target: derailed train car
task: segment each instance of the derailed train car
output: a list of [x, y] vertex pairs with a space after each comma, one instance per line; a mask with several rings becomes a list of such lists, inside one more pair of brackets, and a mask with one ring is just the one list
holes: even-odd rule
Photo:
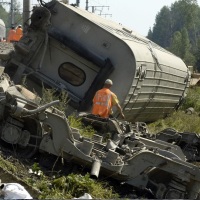
[[[70, 104], [73, 110], [86, 111], [90, 111], [93, 96], [98, 89], [102, 87], [104, 81], [108, 78], [112, 79], [114, 83], [112, 90], [118, 95], [122, 107], [127, 120], [132, 122], [137, 121], [151, 122], [166, 116], [179, 106], [186, 94], [190, 79], [189, 70], [182, 60], [154, 43], [146, 38], [123, 26], [77, 7], [66, 4], [59, 1], [53, 1], [44, 4], [41, 0], [42, 7], [35, 8], [31, 17], [31, 23], [27, 31], [19, 42], [15, 46], [15, 53], [10, 55], [10, 59], [6, 63], [6, 71], [17, 84], [20, 81], [23, 74], [27, 74], [28, 85], [38, 82], [43, 82], [44, 84], [54, 88], [63, 89], [67, 91], [71, 100]], [[37, 86], [31, 86], [37, 91]], [[1, 54], [7, 53], [5, 49]], [[115, 110], [115, 115], [117, 118], [118, 114]]]

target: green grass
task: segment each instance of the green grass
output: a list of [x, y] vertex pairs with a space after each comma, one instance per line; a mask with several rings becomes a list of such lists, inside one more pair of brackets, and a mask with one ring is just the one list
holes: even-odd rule
[[84, 176], [83, 176], [79, 174], [71, 174], [66, 177], [63, 176], [59, 178], [54, 180], [52, 183], [53, 187], [58, 189], [58, 190], [66, 192], [67, 194], [72, 196], [73, 197], [79, 197], [83, 195], [84, 193], [88, 193], [94, 198], [101, 198], [105, 199], [106, 198], [108, 199], [113, 198], [117, 198], [118, 196], [117, 194], [113, 194], [112, 189], [110, 186], [108, 186], [106, 182], [98, 182], [92, 179], [91, 179], [89, 174], [87, 174]]
[[[39, 195], [38, 194], [37, 199], [71, 199], [75, 197], [78, 198], [86, 193], [91, 194], [92, 198], [105, 199], [116, 199], [120, 197], [106, 181], [97, 181], [90, 178], [90, 174], [83, 175], [79, 174], [70, 174], [65, 176], [61, 172], [57, 172], [53, 174], [47, 176], [43, 172], [38, 175], [38, 173], [31, 173], [33, 174], [28, 173], [28, 168], [23, 165], [23, 164], [19, 162], [15, 163], [15, 167], [12, 162], [8, 160], [6, 160], [2, 157], [0, 157], [0, 167], [6, 171], [11, 173], [17, 178], [26, 184], [37, 190]], [[41, 171], [40, 167], [38, 163], [34, 163], [29, 169], [31, 168], [33, 172]]]
[[0, 167], [6, 171], [7, 171], [14, 174], [15, 172], [16, 174], [17, 170], [16, 166], [15, 166], [10, 162], [7, 160], [5, 160], [1, 155], [0, 157]]
[[119, 197], [119, 195], [113, 191], [112, 187], [110, 186], [105, 182], [99, 182], [92, 179], [91, 179], [89, 173], [84, 176], [83, 176], [79, 174], [70, 174], [67, 176], [62, 176], [55, 178], [56, 177], [51, 178], [43, 176], [38, 179], [35, 178], [29, 179], [29, 183], [34, 187], [38, 189], [41, 193], [39, 196], [39, 199], [70, 199], [76, 197], [76, 198], [81, 196], [85, 193], [89, 193], [92, 197], [92, 198], [111, 199], [115, 199]]
[[[191, 132], [200, 133], [200, 128], [199, 123], [200, 125], [200, 119], [199, 115], [200, 111], [200, 87], [195, 87], [193, 88], [189, 88], [188, 94], [183, 104], [178, 111], [173, 113], [169, 116], [164, 119], [161, 119], [153, 123], [149, 124], [148, 125], [148, 126], [150, 133], [156, 133], [166, 128], [173, 128], [180, 132]], [[195, 111], [194, 113], [189, 115], [185, 113], [185, 109], [192, 107], [196, 110]]]
[[70, 115], [68, 118], [70, 126], [74, 128], [80, 129], [79, 130], [81, 135], [85, 137], [92, 138], [92, 137], [95, 133], [95, 130], [90, 126], [84, 126], [82, 122], [81, 123], [81, 118], [76, 118], [75, 115]]
[[188, 93], [185, 99], [185, 101], [181, 107], [182, 110], [184, 110], [190, 107], [193, 107], [194, 108], [196, 112], [200, 112], [200, 87], [196, 86], [197, 87], [189, 88]]
[[42, 105], [59, 99], [60, 101], [60, 103], [54, 106], [56, 108], [60, 110], [61, 111], [65, 112], [67, 108], [68, 101], [69, 101], [68, 97], [68, 93], [65, 91], [64, 90], [62, 91], [58, 94], [58, 92], [54, 89], [48, 89], [44, 88], [44, 87], [43, 85], [42, 91], [42, 95], [40, 104]]
[[196, 114], [190, 114], [192, 115], [185, 114], [185, 112], [181, 110], [176, 112], [175, 112], [170, 116], [164, 119], [161, 119], [153, 123], [149, 124], [148, 125], [148, 126], [150, 133], [156, 133], [166, 128], [171, 128], [175, 129], [180, 132], [191, 132], [200, 133], [200, 128], [199, 123], [200, 125], [200, 119], [198, 115]]

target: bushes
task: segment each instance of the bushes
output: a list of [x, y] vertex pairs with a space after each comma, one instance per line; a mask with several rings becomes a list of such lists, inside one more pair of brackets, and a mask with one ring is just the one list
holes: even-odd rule
[[188, 93], [182, 106], [181, 107], [182, 110], [184, 110], [190, 107], [192, 107], [196, 110], [194, 111], [200, 112], [200, 87], [197, 87], [197, 86], [193, 88], [189, 88]]
[[191, 132], [200, 133], [200, 128], [199, 123], [200, 125], [200, 119], [198, 115], [197, 114], [193, 114], [189, 115], [185, 113], [186, 112], [179, 110], [181, 111], [175, 112], [170, 116], [164, 119], [162, 119], [148, 125], [149, 131], [152, 133], [156, 133], [166, 128], [173, 128], [180, 132]]
[[80, 133], [82, 136], [92, 138], [92, 137], [95, 133], [95, 130], [90, 126], [84, 126], [82, 122], [81, 123], [81, 118], [76, 118], [76, 116], [74, 115], [70, 115], [68, 118], [69, 122], [71, 127], [79, 129]]
[[105, 182], [99, 182], [92, 179], [91, 179], [89, 173], [84, 176], [83, 176], [79, 174], [70, 174], [67, 176], [62, 176], [51, 180], [45, 179], [43, 176], [43, 180], [37, 181], [37, 188], [41, 191], [41, 195], [38, 197], [41, 199], [71, 199], [74, 197], [79, 197], [83, 195], [85, 194], [83, 193], [89, 193], [93, 198], [104, 199], [115, 199], [119, 197], [118, 193], [113, 193], [112, 187], [110, 186]]
[[[192, 88], [189, 88], [188, 94], [185, 100], [185, 101], [178, 111], [171, 114], [171, 115], [164, 119], [161, 119], [155, 122], [148, 125], [149, 131], [152, 133], [156, 133], [166, 128], [173, 128], [180, 132], [185, 132], [183, 131], [191, 132], [200, 133], [200, 125], [199, 127], [200, 121], [199, 113], [200, 111], [200, 87], [196, 87]], [[195, 111], [196, 112], [190, 115], [185, 113], [185, 110], [190, 107], [193, 107]]]
[[64, 176], [54, 180], [53, 183], [53, 187], [66, 192], [69, 195], [73, 197], [79, 197], [83, 195], [85, 193], [89, 193], [94, 198], [108, 198], [106, 199], [113, 198], [117, 198], [118, 196], [117, 194], [113, 194], [112, 192], [112, 188], [110, 186], [108, 187], [104, 181], [104, 183], [100, 183], [91, 179], [89, 174], [87, 174], [84, 176], [83, 176], [79, 174], [69, 174], [68, 176]]

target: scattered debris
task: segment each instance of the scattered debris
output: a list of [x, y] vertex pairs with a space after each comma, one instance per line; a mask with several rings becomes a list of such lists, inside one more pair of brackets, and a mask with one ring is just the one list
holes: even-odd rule
[[190, 107], [186, 109], [185, 113], [190, 115], [194, 113], [195, 113], [195, 111], [193, 107]]
[[91, 195], [87, 193], [84, 194], [84, 195], [78, 198], [73, 198], [76, 199], [92, 199]]
[[31, 196], [23, 186], [17, 183], [2, 183], [0, 187], [1, 191], [1, 195], [3, 196], [3, 199], [32, 199], [32, 197]]
[[[60, 102], [58, 101], [53, 101], [42, 106], [29, 97], [30, 93], [20, 89], [11, 82], [7, 74], [3, 74], [3, 68], [0, 75], [1, 104], [0, 117], [0, 124], [2, 127], [0, 134], [0, 140], [6, 144], [12, 150], [18, 155], [25, 158], [30, 158], [38, 152], [56, 156], [79, 165], [84, 165], [87, 169], [91, 170], [91, 178], [98, 178], [99, 174], [111, 177], [119, 182], [123, 182], [133, 187], [139, 191], [149, 191], [154, 198], [166, 198], [170, 199], [181, 198], [189, 198], [196, 199], [200, 190], [200, 169], [196, 166], [186, 162], [186, 158], [180, 147], [160, 140], [154, 140], [142, 137], [134, 130], [131, 123], [114, 119], [105, 119], [99, 118], [93, 115], [82, 115], [83, 119], [92, 123], [108, 129], [110, 134], [110, 140], [104, 141], [105, 137], [95, 134], [92, 138], [80, 137], [79, 130], [71, 128], [65, 114], [52, 106]], [[39, 176], [39, 169], [37, 165], [34, 168]], [[141, 127], [137, 125], [136, 129]]]

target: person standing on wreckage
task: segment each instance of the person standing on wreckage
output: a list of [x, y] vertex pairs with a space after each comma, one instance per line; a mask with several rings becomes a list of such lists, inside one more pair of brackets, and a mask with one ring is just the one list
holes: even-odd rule
[[112, 114], [112, 107], [115, 106], [116, 106], [122, 118], [125, 119], [125, 117], [123, 113], [122, 109], [119, 103], [119, 101], [117, 97], [110, 89], [113, 84], [112, 80], [108, 79], [107, 79], [104, 84], [103, 88], [97, 91], [93, 99], [92, 114], [97, 115], [103, 118], [109, 118]]

